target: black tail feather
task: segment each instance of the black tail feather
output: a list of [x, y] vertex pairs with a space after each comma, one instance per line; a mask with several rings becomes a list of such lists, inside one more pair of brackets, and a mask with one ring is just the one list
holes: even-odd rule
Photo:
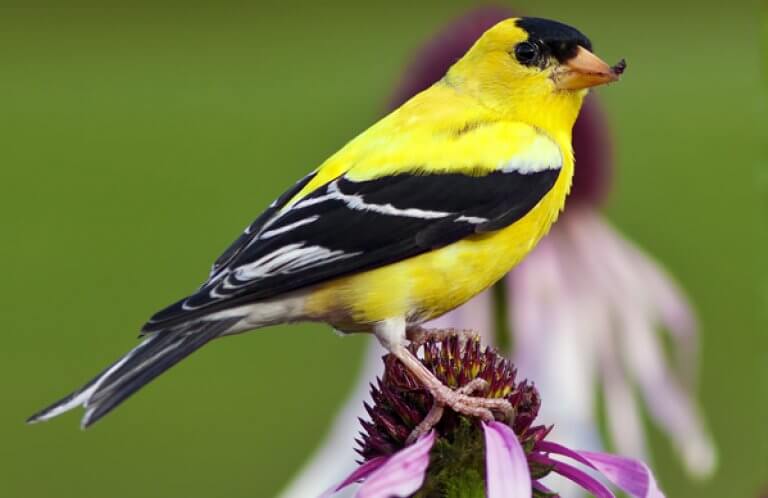
[[87, 409], [81, 424], [84, 429], [91, 425], [107, 414], [135, 392], [159, 375], [213, 339], [225, 332], [241, 319], [241, 316], [217, 320], [199, 320], [153, 333], [139, 345], [80, 389], [29, 418], [28, 422], [32, 423], [50, 419], [77, 406], [83, 406]]

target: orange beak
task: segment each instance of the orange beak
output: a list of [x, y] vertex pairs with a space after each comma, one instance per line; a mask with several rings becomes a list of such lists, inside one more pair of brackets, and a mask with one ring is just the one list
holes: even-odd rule
[[612, 67], [585, 48], [579, 46], [575, 56], [570, 59], [559, 67], [552, 76], [556, 87], [561, 90], [578, 90], [613, 82], [619, 80], [620, 75], [626, 67], [624, 60]]

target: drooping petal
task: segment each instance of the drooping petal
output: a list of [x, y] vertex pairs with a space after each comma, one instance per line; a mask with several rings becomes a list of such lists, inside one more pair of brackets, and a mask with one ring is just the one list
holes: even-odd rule
[[[562, 231], [567, 234], [561, 249], [570, 255], [571, 260], [567, 268], [571, 280], [578, 283], [572, 292], [582, 303], [581, 308], [594, 308], [591, 315], [582, 317], [579, 334], [591, 337], [599, 373], [599, 381], [592, 385], [602, 387], [605, 399], [606, 419], [610, 436], [620, 452], [640, 458], [646, 458], [645, 432], [632, 383], [622, 363], [623, 324], [617, 315], [627, 306], [643, 308], [637, 286], [623, 287], [627, 277], [627, 269], [617, 267], [615, 261], [614, 240], [602, 240], [597, 234], [605, 223], [595, 211], [582, 208], [571, 212], [569, 217], [563, 220]], [[584, 446], [573, 440], [565, 440], [570, 446]]]
[[[634, 299], [625, 302], [634, 304], [633, 308], [642, 310], [646, 322], [653, 328], [660, 326], [671, 335], [676, 362], [689, 381], [695, 376], [697, 368], [698, 342], [698, 327], [696, 317], [691, 305], [682, 291], [666, 270], [639, 247], [624, 237], [614, 228], [596, 216], [583, 216], [582, 223], [588, 231], [592, 232], [592, 238], [598, 247], [604, 248], [602, 256], [609, 271], [605, 273], [616, 275], [614, 279], [619, 291], [619, 295], [624, 295], [629, 292], [634, 294]], [[622, 309], [620, 300], [617, 309]]]
[[[648, 453], [645, 438], [645, 430], [634, 387], [627, 375], [626, 370], [620, 363], [621, 359], [621, 349], [614, 334], [604, 334], [599, 346], [601, 362], [602, 385], [608, 430], [611, 438], [619, 453], [643, 459]], [[586, 447], [582, 445], [578, 446], [569, 442], [572, 447]]]
[[634, 497], [641, 498], [664, 498], [665, 496], [659, 488], [652, 473], [648, 467], [640, 461], [609, 454], [584, 451], [580, 451], [581, 456], [590, 462], [593, 467], [619, 488]]
[[519, 368], [527, 360], [536, 364], [540, 362], [540, 353], [546, 351], [546, 345], [542, 345], [541, 334], [549, 331], [558, 317], [558, 313], [552, 313], [551, 306], [561, 307], [563, 303], [562, 298], [568, 298], [566, 285], [562, 280], [562, 274], [558, 259], [559, 234], [556, 229], [545, 237], [526, 259], [513, 269], [508, 278], [508, 309], [509, 329], [515, 334], [512, 338], [517, 356], [516, 363]]
[[486, 489], [488, 498], [532, 498], [532, 487], [530, 472], [525, 454], [515, 434], [510, 427], [501, 422], [482, 423], [484, 433], [486, 457]]
[[[575, 269], [582, 263], [571, 252], [571, 243], [566, 232], [558, 224], [530, 255], [507, 278], [508, 285], [510, 330], [514, 333], [514, 361], [521, 375], [535, 380], [543, 399], [557, 399], [558, 403], [543, 403], [540, 414], [542, 419], [555, 422], [553, 436], [574, 446], [600, 449], [602, 443], [598, 428], [594, 386], [599, 384], [597, 376], [599, 366], [598, 357], [602, 336], [610, 334], [610, 321], [599, 295], [590, 293], [582, 271]], [[573, 498], [583, 496], [582, 490], [571, 481], [554, 475], [546, 480], [561, 496]], [[567, 215], [559, 223], [569, 222]]]
[[606, 224], [603, 228], [606, 232], [606, 237], [615, 237], [629, 259], [637, 269], [637, 273], [645, 282], [644, 286], [648, 291], [648, 295], [664, 326], [680, 341], [677, 345], [695, 356], [697, 349], [697, 320], [691, 304], [675, 280], [663, 267], [640, 248], [622, 237]]
[[579, 451], [573, 450], [563, 445], [549, 441], [540, 441], [536, 446], [536, 451], [547, 453], [551, 453], [566, 456], [583, 464], [592, 468], [593, 466], [590, 461], [583, 457]]
[[543, 484], [539, 481], [533, 481], [532, 484], [533, 489], [546, 494], [556, 494], [554, 491]]
[[598, 498], [615, 498], [615, 495], [602, 483], [582, 470], [562, 462], [554, 460], [544, 455], [536, 453], [533, 453], [528, 456], [533, 461], [545, 465], [551, 466], [553, 471], [572, 481], [577, 484], [582, 488]]
[[370, 460], [361, 465], [356, 469], [338, 485], [335, 485], [321, 495], [320, 498], [327, 498], [331, 496], [336, 492], [341, 490], [353, 483], [357, 482], [366, 478], [385, 464], [388, 458], [382, 456]]
[[583, 471], [577, 468], [562, 462], [553, 462], [553, 471], [561, 475], [574, 482], [597, 498], [615, 498], [615, 495], [604, 485], [599, 481]]
[[423, 436], [413, 444], [401, 450], [386, 460], [386, 462], [369, 475], [356, 494], [356, 498], [376, 498], [407, 497], [419, 490], [424, 481], [429, 461], [429, 454], [435, 441], [435, 432], [433, 430]]
[[716, 454], [690, 393], [686, 391], [664, 360], [664, 353], [658, 337], [650, 329], [636, 321], [626, 326], [631, 332], [631, 341], [625, 344], [624, 351], [630, 371], [633, 372], [648, 407], [648, 411], [655, 422], [666, 431], [683, 458], [689, 469], [700, 475], [707, 475], [712, 472], [716, 461]]
[[[696, 338], [695, 320], [689, 306], [675, 285], [660, 267], [591, 210], [580, 209], [573, 212], [560, 225], [568, 234], [572, 244], [572, 250], [583, 262], [572, 267], [583, 268], [584, 274], [592, 279], [593, 292], [599, 293], [613, 316], [615, 341], [620, 348], [621, 354], [614, 348], [606, 353], [626, 363], [631, 380], [639, 384], [646, 405], [654, 421], [667, 433], [682, 456], [689, 471], [695, 475], [704, 476], [712, 472], [716, 464], [716, 451], [701, 419], [691, 392], [687, 391], [678, 373], [669, 366], [660, 342], [658, 327], [664, 324], [674, 336], [676, 349], [675, 356], [690, 366], [688, 370], [695, 370]], [[644, 431], [638, 423], [632, 423], [633, 438], [616, 438], [621, 453], [646, 458], [640, 446], [630, 443], [644, 437]], [[604, 369], [611, 366], [602, 362]]]
[[603, 476], [625, 492], [636, 498], [664, 498], [664, 494], [660, 491], [653, 475], [649, 468], [639, 460], [603, 453], [578, 450], [573, 450], [557, 443], [546, 441], [540, 441], [536, 447], [536, 451], [562, 455], [573, 459], [600, 472]]
[[[598, 225], [593, 221], [595, 236], [608, 249], [605, 259], [618, 277], [615, 282], [624, 289], [619, 293], [626, 294], [630, 288], [640, 292], [634, 304], [616, 305], [621, 323], [623, 354], [630, 371], [638, 383], [652, 418], [667, 433], [682, 456], [689, 471], [702, 477], [711, 474], [716, 464], [716, 451], [701, 419], [691, 393], [686, 390], [677, 372], [668, 365], [660, 339], [654, 329], [659, 323], [659, 300], [664, 297], [681, 301], [683, 297], [675, 296], [673, 291], [661, 289], [661, 281], [665, 279], [661, 269], [656, 266], [636, 248], [607, 226]], [[682, 316], [671, 330], [678, 346], [674, 354], [686, 364], [689, 371], [695, 370], [696, 339], [695, 322], [692, 317]], [[678, 314], [687, 315], [690, 311], [684, 302], [673, 303]]]

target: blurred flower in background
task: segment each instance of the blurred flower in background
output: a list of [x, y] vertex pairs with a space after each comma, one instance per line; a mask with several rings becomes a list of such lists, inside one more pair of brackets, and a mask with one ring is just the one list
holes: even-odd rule
[[[572, 134], [576, 160], [574, 184], [563, 215], [535, 250], [495, 288], [426, 326], [478, 330], [487, 343], [510, 348], [515, 363], [524, 376], [535, 379], [542, 396], [557, 401], [542, 408], [541, 420], [556, 424], [555, 437], [570, 446], [597, 449], [606, 447], [598, 425], [598, 398], [602, 398], [608, 438], [618, 454], [648, 459], [642, 415], [645, 411], [675, 446], [691, 476], [706, 477], [715, 469], [716, 453], [693, 398], [698, 352], [696, 319], [682, 291], [660, 265], [616, 231], [598, 211], [610, 187], [612, 164], [610, 137], [605, 120], [594, 97], [588, 97]], [[311, 496], [339, 481], [356, 467], [356, 456], [349, 443], [354, 434], [370, 382], [381, 374], [380, 358], [384, 353], [375, 341], [370, 341], [362, 375], [323, 444], [281, 496], [285, 498]], [[392, 109], [438, 80], [486, 29], [515, 14], [502, 7], [483, 7], [470, 12], [438, 33], [417, 52], [390, 104]]]

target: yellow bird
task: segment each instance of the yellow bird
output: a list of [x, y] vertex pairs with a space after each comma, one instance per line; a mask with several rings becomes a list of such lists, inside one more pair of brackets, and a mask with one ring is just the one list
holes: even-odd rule
[[215, 262], [208, 278], [196, 292], [155, 314], [143, 328], [144, 341], [82, 388], [30, 418], [30, 423], [45, 420], [80, 405], [87, 409], [81, 424], [86, 428], [167, 369], [216, 337], [288, 322], [319, 320], [343, 332], [372, 332], [429, 390], [437, 403], [469, 415], [492, 418], [495, 411], [508, 411], [507, 401], [475, 397], [456, 392], [440, 383], [406, 348], [407, 340], [421, 337], [420, 324], [456, 308], [500, 279], [536, 245], [559, 215], [570, 188], [574, 165], [570, 133], [588, 88], [617, 80], [624, 67], [623, 61], [612, 68], [591, 53], [591, 42], [576, 29], [557, 22], [535, 18], [514, 18], [503, 21], [487, 31], [438, 83], [421, 93], [359, 135], [273, 202]]

